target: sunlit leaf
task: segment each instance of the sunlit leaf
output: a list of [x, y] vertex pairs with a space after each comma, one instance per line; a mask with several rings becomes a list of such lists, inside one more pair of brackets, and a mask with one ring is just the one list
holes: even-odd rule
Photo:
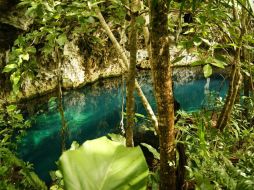
[[16, 110], [17, 108], [17, 106], [15, 105], [11, 105], [7, 106], [7, 112], [10, 113]]
[[76, 150], [71, 150], [64, 152], [60, 158], [60, 167], [64, 180], [65, 189], [70, 190], [84, 189], [91, 190], [122, 190], [126, 189], [139, 190], [146, 190], [147, 179], [149, 171], [144, 156], [140, 147], [127, 148], [120, 143], [109, 140], [105, 136], [94, 140], [86, 141], [81, 147]]
[[154, 158], [158, 159], [159, 161], [160, 159], [160, 153], [154, 148], [150, 145], [145, 143], [141, 143], [142, 146], [146, 147], [149, 151], [150, 152], [153, 154]]
[[68, 41], [67, 38], [66, 34], [61, 34], [61, 36], [60, 34], [56, 40], [59, 45], [62, 46]]
[[209, 40], [202, 38], [200, 39], [209, 46], [211, 46], [211, 42], [210, 44]]
[[191, 66], [195, 66], [204, 65], [206, 63], [202, 60], [198, 60], [193, 62], [192, 61]]
[[210, 64], [208, 64], [204, 66], [203, 69], [204, 75], [206, 78], [212, 75], [212, 66], [211, 68]]
[[9, 72], [17, 68], [19, 66], [16, 64], [9, 64], [5, 66], [3, 70], [3, 72]]
[[192, 28], [190, 29], [183, 33], [183, 34], [187, 34], [194, 33], [195, 32], [194, 28]]
[[126, 141], [125, 137], [122, 137], [124, 136], [117, 134], [111, 133], [106, 136], [109, 136], [111, 140], [122, 144], [123, 145], [127, 144], [126, 143]]
[[21, 55], [22, 59], [28, 61], [29, 59], [29, 55], [30, 54], [26, 53]]
[[225, 65], [224, 62], [221, 61], [216, 59], [213, 59], [213, 61], [209, 63], [212, 65], [220, 68], [225, 68], [224, 65]]

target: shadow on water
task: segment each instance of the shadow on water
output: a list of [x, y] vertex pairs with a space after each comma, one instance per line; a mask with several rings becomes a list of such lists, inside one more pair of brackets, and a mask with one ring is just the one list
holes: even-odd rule
[[[68, 129], [68, 133], [67, 148], [69, 148], [72, 141], [76, 141], [81, 144], [86, 140], [93, 139], [111, 133], [120, 133], [121, 130], [119, 126], [121, 118], [122, 90], [122, 82], [120, 77], [116, 79], [110, 79], [99, 81], [92, 85], [87, 86], [81, 89], [65, 92], [63, 98], [63, 103]], [[36, 173], [50, 185], [50, 181], [49, 171], [57, 169], [56, 162], [61, 154], [61, 140], [60, 134], [61, 122], [60, 115], [57, 110], [57, 99], [51, 98], [50, 102], [46, 97], [43, 104], [37, 100], [31, 101], [24, 105], [24, 111], [27, 117], [32, 123], [32, 128], [29, 130], [19, 146], [19, 152], [21, 157], [26, 161], [33, 163]], [[222, 98], [227, 90], [228, 82], [223, 82], [223, 78], [218, 75], [213, 77], [209, 82], [203, 78], [185, 83], [175, 81], [174, 90], [175, 99], [180, 103], [181, 109], [187, 111], [191, 111], [199, 109], [205, 106], [206, 97], [205, 90], [218, 92]], [[144, 73], [139, 78], [140, 83], [144, 92], [153, 108], [155, 108], [155, 103], [152, 91], [151, 78], [148, 73]], [[145, 114], [145, 111], [138, 96], [136, 99], [136, 112]]]

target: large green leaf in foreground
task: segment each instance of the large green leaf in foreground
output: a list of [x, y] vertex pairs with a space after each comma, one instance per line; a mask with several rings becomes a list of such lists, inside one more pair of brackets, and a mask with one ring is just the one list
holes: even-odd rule
[[105, 136], [97, 139], [85, 142], [81, 147], [76, 150], [71, 150], [64, 152], [60, 159], [60, 168], [63, 175], [65, 188], [68, 190], [130, 190], [139, 190], [146, 189], [147, 178], [148, 174], [148, 167], [140, 147], [128, 148], [120, 143], [109, 140]]

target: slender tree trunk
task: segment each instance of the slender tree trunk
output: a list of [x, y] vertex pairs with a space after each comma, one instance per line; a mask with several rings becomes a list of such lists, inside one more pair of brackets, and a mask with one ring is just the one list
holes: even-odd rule
[[176, 190], [175, 156], [175, 146], [174, 142], [175, 138], [174, 127], [174, 105], [172, 85], [172, 72], [170, 64], [169, 55], [168, 15], [169, 4], [167, 0], [161, 0], [159, 1], [152, 1], [150, 5], [151, 17], [151, 33], [150, 31], [151, 38], [152, 60], [152, 69], [154, 85], [154, 91], [157, 104], [158, 118], [158, 122], [160, 146], [160, 190]]
[[242, 76], [240, 70], [240, 57], [241, 47], [240, 49], [242, 42], [242, 37], [240, 37], [240, 44], [236, 51], [234, 59], [234, 62], [232, 66], [231, 77], [230, 76], [231, 79], [228, 92], [227, 97], [222, 110], [219, 117], [216, 127], [222, 131], [227, 126], [233, 107], [238, 93], [241, 85], [242, 80]]
[[228, 92], [227, 97], [222, 110], [220, 114], [219, 118], [217, 122], [216, 128], [220, 129], [222, 132], [227, 125], [229, 121], [232, 110], [234, 105], [241, 86], [242, 79], [240, 61], [240, 57], [242, 48], [243, 36], [246, 32], [245, 23], [245, 14], [243, 11], [241, 16], [242, 16], [240, 21], [239, 17], [235, 3], [235, 0], [231, 0], [233, 5], [232, 10], [234, 18], [234, 21], [238, 21], [237, 20], [241, 22], [241, 30], [239, 35], [239, 39], [238, 46], [235, 52], [234, 62], [233, 62], [231, 74], [231, 79]]
[[242, 77], [239, 66], [235, 66], [234, 64], [233, 69], [231, 75], [231, 82], [230, 82], [228, 94], [222, 110], [219, 117], [216, 127], [222, 131], [223, 131], [226, 126], [227, 126], [232, 110], [238, 93], [241, 85]]
[[130, 4], [131, 10], [130, 32], [129, 35], [130, 55], [130, 62], [128, 75], [126, 85], [126, 91], [127, 89], [126, 98], [126, 114], [127, 118], [126, 135], [126, 146], [130, 147], [134, 146], [133, 137], [133, 128], [135, 124], [135, 100], [134, 96], [135, 84], [136, 62], [137, 61], [136, 57], [137, 53], [137, 36], [136, 15], [136, 11], [138, 11], [137, 7], [138, 7], [139, 0], [132, 0]]
[[56, 61], [58, 65], [57, 72], [58, 90], [58, 109], [60, 114], [61, 120], [61, 146], [62, 152], [66, 150], [67, 131], [67, 126], [64, 114], [63, 104], [62, 93], [62, 71], [61, 73], [62, 61], [58, 48], [55, 49], [56, 55]]
[[[119, 61], [120, 63], [122, 68], [129, 68], [129, 62], [125, 52], [121, 47], [111, 31], [104, 18], [99, 9], [100, 8], [96, 8], [96, 14], [102, 26], [107, 34], [111, 40], [121, 59]], [[136, 79], [135, 81], [135, 87], [137, 91], [137, 93], [140, 97], [142, 101], [142, 103], [146, 110], [148, 114], [154, 125], [156, 131], [158, 134], [158, 122], [156, 117], [151, 107], [140, 86], [137, 81]]]

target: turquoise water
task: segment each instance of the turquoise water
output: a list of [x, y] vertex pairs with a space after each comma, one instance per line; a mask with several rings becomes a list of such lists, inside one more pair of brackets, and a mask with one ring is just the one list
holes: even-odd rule
[[[69, 135], [67, 145], [69, 146], [73, 140], [82, 143], [86, 140], [96, 138], [111, 133], [119, 133], [121, 130], [119, 126], [121, 118], [122, 92], [122, 83], [121, 78], [100, 81], [92, 85], [87, 86], [81, 89], [65, 92], [63, 102]], [[48, 102], [47, 97], [44, 103], [32, 102], [28, 103], [25, 113], [32, 122], [32, 127], [28, 132], [19, 146], [20, 156], [26, 161], [33, 163], [35, 170], [39, 176], [49, 184], [50, 180], [49, 171], [57, 168], [55, 163], [58, 159], [61, 153], [61, 149], [60, 126], [61, 128], [60, 116], [57, 110], [57, 106], [56, 99], [52, 98]], [[174, 92], [175, 98], [180, 104], [182, 110], [189, 111], [193, 111], [203, 107], [207, 107], [208, 99], [205, 95], [208, 91], [216, 91], [223, 98], [227, 90], [228, 82], [223, 81], [223, 77], [217, 76], [210, 80], [209, 86], [206, 79], [200, 79], [185, 83], [174, 82]], [[141, 85], [153, 108], [155, 108], [155, 103], [152, 91], [151, 81], [149, 76], [145, 76], [139, 79]], [[138, 96], [136, 99], [136, 108], [137, 112], [146, 114]], [[30, 114], [28, 110], [34, 110]], [[205, 90], [205, 85], [207, 86]]]

